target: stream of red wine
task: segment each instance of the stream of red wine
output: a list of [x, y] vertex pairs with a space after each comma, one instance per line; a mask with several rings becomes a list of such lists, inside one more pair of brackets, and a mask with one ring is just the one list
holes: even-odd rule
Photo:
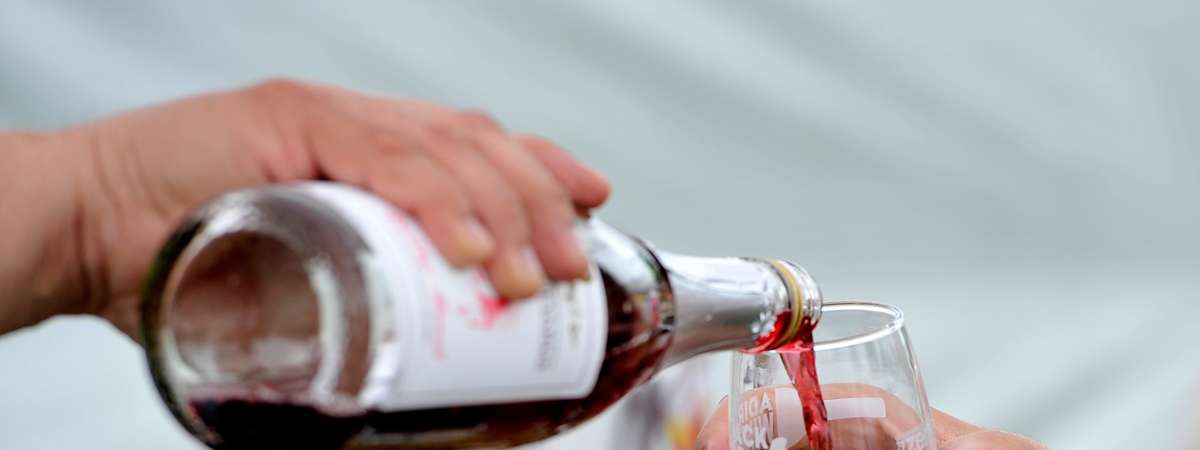
[[792, 380], [801, 402], [810, 448], [814, 450], [833, 450], [827, 420], [827, 414], [821, 391], [816, 369], [811, 327], [806, 324], [799, 333], [797, 341], [778, 350], [781, 359]]

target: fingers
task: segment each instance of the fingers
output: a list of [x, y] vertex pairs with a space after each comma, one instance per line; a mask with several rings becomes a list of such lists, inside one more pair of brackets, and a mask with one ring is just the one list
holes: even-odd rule
[[979, 431], [981, 428], [949, 415], [932, 407], [932, 412], [938, 439], [938, 444], [940, 448], [945, 448], [948, 442], [969, 434]]
[[[576, 215], [567, 192], [536, 158], [515, 141], [499, 134], [486, 134], [476, 137], [475, 142], [483, 153], [505, 177], [518, 194], [526, 211], [531, 230], [531, 242], [509, 242], [500, 244], [500, 253], [512, 255], [516, 252], [529, 252], [530, 245], [545, 266], [546, 274], [555, 279], [569, 279], [585, 276], [587, 269], [587, 259], [573, 231]], [[497, 269], [489, 265], [489, 271]]]
[[933, 409], [934, 422], [938, 443], [938, 448], [949, 450], [972, 450], [991, 449], [1014, 450], [1043, 450], [1047, 447], [1027, 437], [1004, 431], [985, 429], [971, 424], [949, 415], [937, 409]]
[[564, 150], [550, 140], [536, 136], [521, 136], [520, 141], [567, 190], [576, 205], [588, 209], [597, 207], [604, 203], [610, 193], [611, 187], [607, 179], [597, 172], [587, 167], [577, 160], [573, 158]]
[[493, 253], [487, 258], [487, 264], [492, 280], [498, 291], [509, 298], [522, 298], [537, 292], [544, 281], [544, 270], [530, 244], [531, 234], [530, 220], [519, 194], [503, 175], [477, 150], [471, 142], [452, 130], [436, 126], [424, 134], [427, 145], [433, 155], [459, 179], [475, 207], [475, 211], [479, 216], [496, 243]]
[[[600, 206], [607, 198], [611, 189], [609, 182], [603, 175], [581, 163], [552, 141], [543, 137], [530, 135], [521, 135], [513, 137], [517, 143], [531, 153], [543, 166], [566, 190], [577, 209], [584, 211]], [[459, 121], [471, 129], [486, 134], [498, 134], [504, 131], [500, 125], [484, 113], [468, 111], [459, 114]]]
[[512, 300], [527, 297], [541, 290], [547, 276], [556, 280], [574, 279], [586, 275], [587, 259], [571, 231], [576, 218], [569, 198], [561, 194], [565, 190], [527, 150], [507, 137], [500, 126], [486, 115], [472, 112], [454, 113], [439, 107], [423, 114], [414, 114], [411, 108], [400, 108], [390, 101], [363, 97], [372, 106], [357, 108], [358, 112], [371, 111], [374, 122], [399, 134], [418, 136], [426, 150], [457, 178], [472, 199], [475, 210], [496, 242], [495, 252], [484, 264], [498, 292]]
[[697, 444], [698, 450], [726, 450], [729, 448], [728, 405], [728, 396], [721, 399], [709, 418], [702, 427], [697, 437]]
[[1045, 450], [1047, 447], [1026, 437], [1007, 432], [991, 430], [985, 430], [969, 434], [947, 442], [938, 448], [949, 450]]
[[478, 264], [492, 254], [496, 244], [473, 214], [473, 206], [469, 196], [461, 185], [442, 166], [421, 153], [383, 147], [364, 184], [372, 191], [403, 209], [411, 212], [417, 217], [426, 233], [438, 248], [443, 256], [454, 265], [463, 266]]
[[[576, 211], [600, 206], [609, 194], [608, 180], [577, 162], [555, 144], [542, 138], [509, 136], [490, 116], [476, 112], [463, 112], [427, 103], [381, 99], [330, 86], [314, 86], [305, 98], [318, 104], [305, 110], [310, 123], [296, 133], [315, 156], [318, 173], [331, 179], [361, 185], [418, 217], [424, 229], [449, 261], [459, 266], [483, 264], [499, 294], [514, 300], [538, 293], [547, 279], [566, 280], [586, 276], [589, 262], [573, 231], [578, 217]], [[282, 91], [298, 89], [293, 84]]]
[[497, 245], [474, 215], [474, 206], [464, 187], [441, 164], [430, 158], [429, 152], [422, 152], [421, 142], [408, 135], [391, 132], [371, 125], [347, 120], [343, 114], [326, 113], [320, 116], [309, 127], [309, 142], [323, 176], [364, 187], [414, 216], [445, 258], [452, 264], [459, 266], [479, 264], [491, 255]]
[[[457, 115], [455, 121], [464, 131], [458, 134], [459, 144], [478, 150], [490, 164], [489, 170], [502, 178], [505, 183], [492, 183], [492, 192], [502, 191], [504, 198], [486, 202], [492, 209], [500, 209], [488, 222], [499, 242], [496, 258], [486, 264], [493, 279], [512, 279], [515, 298], [531, 295], [541, 288], [543, 280], [542, 273], [556, 280], [567, 280], [586, 276], [587, 258], [573, 232], [576, 216], [574, 205], [590, 208], [602, 203], [607, 194], [607, 181], [571, 159], [564, 151], [545, 139], [515, 139], [505, 134], [503, 128], [488, 115], [468, 110]], [[512, 215], [516, 211], [525, 212], [524, 220]], [[554, 155], [544, 159], [538, 158], [538, 152]], [[524, 144], [536, 141], [539, 150]], [[546, 164], [551, 159], [554, 165]], [[577, 180], [570, 177], [584, 177]]]

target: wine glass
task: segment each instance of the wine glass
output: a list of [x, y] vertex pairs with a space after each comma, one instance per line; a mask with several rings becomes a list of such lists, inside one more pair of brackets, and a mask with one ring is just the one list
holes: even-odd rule
[[[729, 409], [730, 450], [850, 449], [863, 450], [887, 449], [892, 450], [935, 449], [936, 444], [931, 415], [919, 370], [903, 322], [903, 313], [895, 307], [877, 303], [848, 301], [826, 303], [822, 309], [822, 320], [812, 331], [812, 339], [771, 353], [735, 353]], [[825, 419], [821, 415], [817, 393], [823, 396]]]

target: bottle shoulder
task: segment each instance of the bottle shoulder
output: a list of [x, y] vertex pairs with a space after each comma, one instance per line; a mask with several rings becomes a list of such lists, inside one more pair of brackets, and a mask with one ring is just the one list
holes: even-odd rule
[[591, 260], [613, 281], [634, 292], [654, 292], [660, 295], [670, 295], [670, 283], [666, 271], [651, 244], [624, 232], [595, 217], [582, 220], [577, 226], [576, 232]]

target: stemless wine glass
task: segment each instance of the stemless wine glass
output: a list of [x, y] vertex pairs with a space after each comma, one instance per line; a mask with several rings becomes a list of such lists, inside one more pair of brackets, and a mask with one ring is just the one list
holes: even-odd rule
[[[919, 370], [903, 322], [903, 313], [895, 307], [871, 302], [827, 302], [822, 309], [822, 319], [813, 332], [816, 371], [827, 414], [827, 424], [833, 449], [880, 450], [936, 449], [931, 415]], [[758, 354], [736, 353], [734, 357], [732, 390], [729, 403], [730, 450], [785, 450], [810, 448], [802, 403], [779, 351]]]

